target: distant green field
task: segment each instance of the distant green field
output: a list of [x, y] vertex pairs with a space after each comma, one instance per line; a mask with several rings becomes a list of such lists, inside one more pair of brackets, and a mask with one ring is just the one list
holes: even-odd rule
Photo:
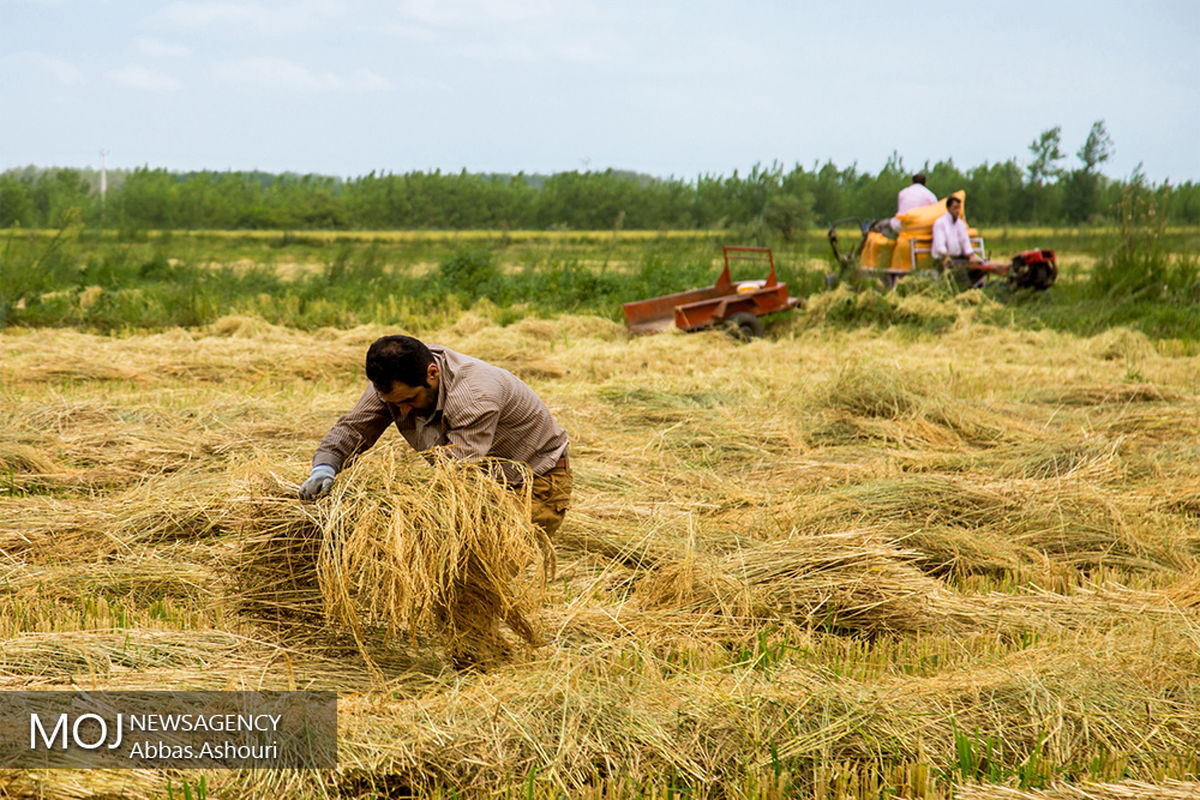
[[[787, 281], [793, 294], [806, 297], [825, 290], [825, 276], [834, 266], [824, 230], [810, 229], [788, 241], [717, 231], [408, 231], [307, 232], [255, 231], [117, 231], [75, 228], [58, 231], [8, 230], [0, 233], [0, 324], [32, 327], [71, 326], [105, 333], [203, 325], [230, 314], [260, 317], [269, 322], [304, 329], [376, 323], [421, 330], [451, 322], [467, 307], [502, 323], [530, 315], [597, 314], [619, 321], [622, 303], [711, 284], [721, 269], [721, 245], [772, 246], [779, 279]], [[1046, 294], [1005, 298], [1004, 323], [1093, 333], [1115, 324], [1130, 325], [1158, 338], [1200, 338], [1199, 288], [1188, 284], [1200, 241], [1200, 227], [1166, 228], [1155, 242], [1177, 264], [1180, 277], [1162, 291], [1114, 291], [1091, 280], [1092, 267], [1119, 249], [1122, 234], [1114, 228], [990, 228], [980, 225], [991, 256], [998, 258], [1033, 247], [1053, 247], [1060, 258], [1060, 283]], [[886, 313], [843, 320], [843, 324], [883, 326], [907, 323]], [[764, 277], [756, 266], [737, 265], [735, 279]], [[842, 241], [852, 243], [857, 234], [843, 230]]]

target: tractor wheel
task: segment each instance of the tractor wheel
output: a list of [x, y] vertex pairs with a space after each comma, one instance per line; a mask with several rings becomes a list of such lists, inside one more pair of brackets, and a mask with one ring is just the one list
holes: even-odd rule
[[1044, 290], [1048, 289], [1056, 283], [1057, 273], [1056, 265], [1052, 262], [1048, 262], [1039, 265], [1038, 273], [1035, 279], [1035, 287], [1040, 290]]
[[763, 336], [764, 327], [760, 318], [748, 312], [737, 312], [725, 319], [723, 323], [726, 331], [735, 338], [741, 341], [746, 341]]
[[1037, 290], [1045, 290], [1054, 285], [1057, 275], [1056, 266], [1051, 262], [1045, 262], [1030, 264], [1014, 262], [1014, 266], [1009, 275], [1009, 283], [1012, 288], [1027, 288]]

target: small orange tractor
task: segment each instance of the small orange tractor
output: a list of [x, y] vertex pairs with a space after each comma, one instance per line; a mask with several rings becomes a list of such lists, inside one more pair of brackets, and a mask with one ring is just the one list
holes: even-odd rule
[[[777, 280], [773, 255], [771, 249], [727, 246], [723, 249], [724, 269], [713, 286], [623, 304], [627, 328], [634, 333], [653, 333], [663, 331], [673, 326], [687, 332], [721, 326], [742, 340], [761, 336], [763, 332], [762, 316], [795, 308], [802, 300], [788, 295], [786, 283]], [[730, 261], [748, 261], [769, 264], [769, 273], [766, 279], [734, 282], [731, 278]]]
[[[881, 281], [886, 288], [893, 288], [900, 279], [915, 274], [940, 274], [941, 268], [930, 255], [933, 223], [946, 213], [946, 199], [914, 209], [896, 217], [901, 224], [897, 236], [891, 218], [869, 221], [856, 217], [842, 218], [831, 223], [828, 237], [841, 274], [826, 277], [831, 284], [842, 278], [854, 276]], [[988, 260], [983, 239], [974, 228], [969, 228], [971, 244], [981, 261], [956, 265], [956, 275], [966, 287], [981, 287], [991, 279], [1006, 278], [1010, 288], [1048, 289], [1055, 283], [1058, 271], [1055, 251], [1046, 249], [1029, 250], [1018, 254], [1007, 262]], [[852, 249], [840, 252], [837, 226], [852, 222], [856, 224], [862, 237]], [[952, 194], [965, 201], [965, 191]]]

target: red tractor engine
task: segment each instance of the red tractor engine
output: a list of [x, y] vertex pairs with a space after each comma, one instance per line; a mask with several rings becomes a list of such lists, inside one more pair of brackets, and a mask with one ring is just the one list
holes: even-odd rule
[[1040, 290], [1047, 289], [1055, 283], [1058, 272], [1055, 251], [1048, 249], [1026, 251], [1014, 256], [1007, 271], [1008, 283], [1014, 288], [1030, 288]]

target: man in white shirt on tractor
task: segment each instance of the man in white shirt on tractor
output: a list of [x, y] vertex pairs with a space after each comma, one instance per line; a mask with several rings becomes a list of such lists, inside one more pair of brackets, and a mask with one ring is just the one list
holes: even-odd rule
[[979, 263], [980, 259], [974, 252], [966, 223], [961, 217], [962, 201], [957, 197], [952, 195], [946, 199], [947, 213], [934, 222], [932, 233], [931, 257], [945, 267], [949, 266], [954, 262]]
[[896, 214], [890, 221], [891, 230], [898, 233], [901, 228], [901, 222], [898, 217], [912, 209], [938, 202], [935, 194], [925, 186], [926, 178], [925, 174], [919, 173], [912, 176], [912, 184], [899, 191], [897, 198], [897, 209]]
[[926, 187], [926, 178], [924, 174], [919, 173], [912, 176], [912, 184], [899, 191], [897, 198], [897, 208], [896, 217], [901, 215], [912, 209], [937, 202], [937, 198], [933, 192]]

